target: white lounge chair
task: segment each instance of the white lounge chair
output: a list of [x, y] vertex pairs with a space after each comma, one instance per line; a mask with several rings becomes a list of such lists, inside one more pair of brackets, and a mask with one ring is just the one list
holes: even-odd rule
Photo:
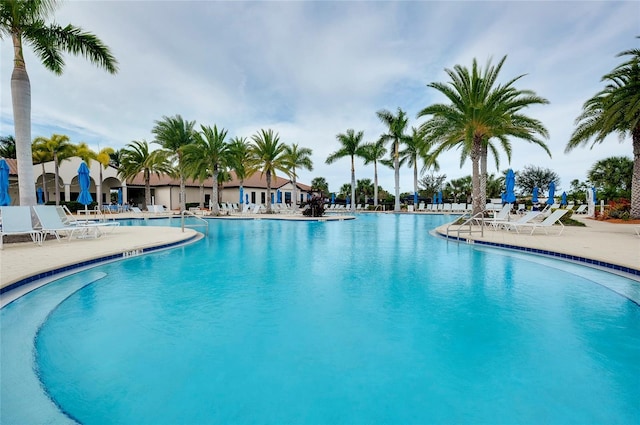
[[0, 249], [3, 249], [3, 239], [5, 235], [30, 235], [33, 242], [41, 244], [41, 232], [33, 226], [30, 207], [26, 206], [4, 206], [0, 208], [1, 225], [0, 228]]
[[33, 209], [40, 224], [40, 230], [43, 235], [50, 234], [54, 235], [59, 242], [61, 235], [67, 235], [70, 241], [75, 234], [78, 237], [93, 237], [97, 238], [103, 234], [101, 228], [119, 226], [120, 222], [106, 222], [80, 221], [75, 224], [66, 224], [61, 218], [57, 211], [55, 206], [39, 205], [35, 205]]
[[505, 222], [509, 221], [509, 215], [512, 205], [510, 204], [505, 204], [500, 210], [496, 212], [493, 218], [488, 219], [484, 221], [485, 225], [491, 226], [497, 229], [499, 225]]
[[578, 208], [572, 213], [577, 214], [587, 214], [587, 209], [588, 205], [586, 204], [582, 204], [578, 206]]
[[521, 229], [531, 229], [531, 235], [538, 229], [543, 229], [546, 235], [548, 233], [547, 229], [551, 227], [557, 223], [561, 225], [560, 231], [557, 235], [561, 235], [564, 229], [564, 225], [560, 222], [560, 218], [566, 214], [569, 210], [562, 209], [558, 209], [553, 212], [541, 222], [533, 223], [529, 222], [521, 224], [514, 224], [515, 230], [519, 233]]
[[517, 220], [513, 221], [507, 221], [498, 225], [506, 230], [516, 230], [518, 233], [518, 226], [527, 223], [531, 223], [533, 219], [534, 219], [542, 213], [539, 211], [528, 211]]

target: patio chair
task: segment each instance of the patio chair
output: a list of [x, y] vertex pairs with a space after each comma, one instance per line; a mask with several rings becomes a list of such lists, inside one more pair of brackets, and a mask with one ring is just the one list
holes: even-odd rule
[[531, 223], [533, 219], [534, 219], [542, 213], [539, 211], [528, 211], [517, 220], [513, 221], [506, 221], [498, 225], [506, 230], [515, 230], [519, 233], [517, 226], [527, 223]]
[[75, 224], [65, 224], [57, 211], [55, 206], [39, 205], [35, 205], [33, 209], [40, 224], [40, 230], [43, 235], [50, 234], [54, 235], [59, 242], [62, 235], [66, 235], [70, 241], [75, 234], [78, 238], [96, 237], [100, 237], [103, 233], [100, 229], [107, 226], [112, 227], [119, 226], [119, 222], [104, 222], [80, 221]]
[[541, 222], [528, 222], [520, 224], [514, 224], [515, 230], [519, 233], [521, 229], [531, 229], [531, 236], [538, 229], [543, 229], [546, 235], [548, 233], [547, 229], [548, 229], [557, 223], [561, 226], [558, 236], [561, 235], [565, 227], [559, 219], [569, 211], [565, 209], [558, 209], [553, 212]]
[[499, 225], [505, 222], [509, 221], [509, 215], [512, 205], [510, 204], [505, 204], [502, 209], [497, 212], [493, 218], [488, 219], [484, 221], [485, 225], [492, 226], [497, 229]]
[[582, 204], [572, 213], [577, 214], [587, 214], [587, 209], [588, 205], [586, 204]]
[[30, 207], [26, 206], [2, 206], [0, 210], [1, 223], [0, 228], [0, 249], [3, 249], [3, 239], [5, 235], [30, 235], [34, 243], [41, 244], [42, 238], [41, 232], [33, 226]]

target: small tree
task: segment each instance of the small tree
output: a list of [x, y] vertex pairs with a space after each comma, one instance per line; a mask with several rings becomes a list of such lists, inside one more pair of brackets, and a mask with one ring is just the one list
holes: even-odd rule
[[609, 200], [621, 198], [630, 199], [633, 173], [633, 161], [627, 157], [611, 157], [596, 162], [587, 173], [588, 179], [598, 190], [599, 195], [606, 200]]
[[551, 182], [556, 183], [556, 190], [558, 189], [560, 181], [558, 174], [548, 168], [539, 167], [534, 165], [526, 165], [523, 170], [516, 172], [516, 185], [520, 190], [521, 195], [525, 196], [530, 195], [535, 187], [538, 187], [540, 196], [543, 196]]

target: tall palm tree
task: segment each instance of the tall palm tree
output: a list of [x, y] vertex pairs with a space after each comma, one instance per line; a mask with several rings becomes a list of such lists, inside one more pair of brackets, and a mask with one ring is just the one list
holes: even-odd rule
[[[229, 148], [230, 150], [230, 168], [234, 170], [237, 178], [240, 183], [240, 190], [243, 190], [244, 179], [249, 177], [256, 171], [252, 166], [251, 153], [250, 144], [246, 137], [242, 137], [236, 136], [230, 140]], [[239, 203], [243, 203], [242, 199]]]
[[632, 218], [640, 218], [640, 48], [620, 52], [617, 57], [630, 56], [629, 60], [619, 65], [609, 73], [602, 77], [602, 81], [607, 83], [604, 89], [586, 101], [583, 107], [583, 111], [576, 121], [577, 126], [572, 135], [566, 147], [565, 152], [569, 152], [576, 147], [587, 143], [593, 138], [592, 148], [596, 143], [602, 143], [609, 134], [617, 133], [621, 141], [631, 134], [634, 164], [631, 191], [631, 209], [630, 214]]
[[286, 174], [290, 173], [291, 164], [286, 153], [286, 144], [279, 142], [279, 135], [270, 129], [268, 130], [261, 129], [258, 133], [252, 136], [253, 142], [251, 146], [252, 162], [255, 168], [259, 170], [265, 175], [267, 187], [267, 213], [271, 213], [271, 182], [272, 176], [276, 176], [276, 171], [281, 171]]
[[44, 200], [45, 203], [49, 201], [49, 197], [47, 187], [47, 183], [45, 165], [48, 162], [53, 160], [53, 156], [51, 154], [48, 150], [40, 150], [34, 141], [34, 146], [32, 146], [32, 155], [34, 164], [41, 164], [42, 184]]
[[102, 207], [102, 197], [103, 189], [102, 191], [103, 175], [103, 169], [106, 169], [111, 163], [111, 156], [115, 151], [111, 147], [107, 147], [100, 150], [96, 155], [95, 159], [99, 164], [99, 171], [98, 200], [98, 208], [101, 209]]
[[219, 197], [218, 192], [218, 185], [219, 175], [222, 170], [226, 168], [229, 161], [230, 152], [229, 147], [225, 140], [227, 133], [226, 129], [217, 130], [217, 126], [212, 127], [201, 125], [201, 131], [194, 134], [194, 142], [183, 147], [185, 167], [192, 170], [192, 175], [196, 177], [202, 177], [208, 173], [213, 177], [212, 192], [212, 215], [219, 215], [220, 213], [218, 201]]
[[76, 146], [71, 143], [69, 137], [65, 135], [53, 134], [51, 138], [39, 137], [34, 140], [33, 145], [35, 150], [46, 152], [54, 162], [55, 194], [55, 202], [58, 206], [60, 202], [59, 168], [60, 163], [64, 160], [76, 155]]
[[296, 169], [299, 168], [305, 169], [309, 171], [313, 171], [313, 163], [311, 159], [312, 151], [310, 148], [300, 148], [298, 144], [294, 142], [294, 144], [285, 146], [285, 150], [291, 169], [290, 174], [293, 184], [293, 206], [297, 205], [297, 185], [296, 181], [297, 177]]
[[31, 0], [27, 1], [3, 0], [0, 4], [0, 38], [11, 37], [14, 48], [14, 64], [11, 80], [11, 90], [15, 132], [20, 205], [36, 205], [36, 198], [31, 147], [31, 87], [25, 64], [23, 43], [29, 44], [46, 68], [58, 75], [62, 73], [64, 65], [63, 52], [83, 56], [93, 63], [113, 74], [117, 72], [117, 62], [106, 45], [96, 36], [70, 24], [63, 27], [57, 24], [46, 24], [45, 22], [53, 13], [58, 3], [54, 0]]
[[156, 122], [152, 132], [156, 138], [155, 142], [161, 146], [171, 154], [177, 162], [176, 166], [177, 172], [180, 182], [180, 211], [186, 210], [186, 201], [185, 182], [186, 174], [185, 165], [183, 159], [183, 153], [184, 147], [194, 142], [194, 131], [195, 121], [186, 121], [179, 115], [172, 117], [163, 116], [162, 120]]
[[364, 164], [367, 165], [373, 162], [374, 168], [374, 206], [378, 206], [378, 164], [384, 157], [387, 153], [387, 148], [383, 145], [386, 143], [382, 140], [378, 140], [377, 142], [364, 144], [361, 148], [361, 156], [364, 160]]
[[418, 194], [418, 163], [421, 158], [423, 161], [423, 165], [420, 172], [423, 173], [430, 167], [435, 171], [439, 171], [439, 165], [434, 155], [429, 152], [431, 145], [415, 127], [412, 127], [412, 132], [410, 137], [405, 142], [405, 148], [399, 152], [399, 165], [403, 167], [404, 163], [413, 168], [414, 186], [414, 193]]
[[394, 211], [400, 212], [400, 191], [399, 174], [400, 162], [399, 158], [400, 144], [406, 143], [410, 140], [409, 136], [405, 134], [408, 124], [408, 119], [405, 112], [398, 108], [397, 115], [393, 115], [390, 111], [384, 110], [377, 111], [378, 118], [388, 127], [388, 132], [380, 136], [380, 140], [387, 142], [391, 141], [392, 145], [391, 152], [394, 167], [395, 187], [395, 200]]
[[431, 83], [427, 86], [438, 90], [448, 98], [451, 104], [436, 104], [426, 107], [418, 113], [418, 117], [430, 116], [431, 118], [420, 127], [420, 131], [439, 145], [435, 150], [434, 154], [456, 147], [462, 149], [463, 157], [470, 156], [472, 163], [473, 205], [472, 213], [476, 214], [483, 211], [486, 194], [482, 194], [482, 185], [481, 180], [480, 165], [482, 158], [486, 159], [486, 150], [490, 148], [489, 141], [496, 137], [503, 146], [510, 146], [507, 138], [512, 137], [537, 144], [549, 152], [543, 141], [536, 136], [548, 137], [548, 132], [541, 122], [523, 114], [522, 110], [530, 105], [547, 104], [547, 100], [536, 95], [533, 91], [516, 89], [514, 85], [523, 75], [517, 77], [501, 85], [496, 85], [496, 80], [506, 56], [494, 67], [488, 62], [484, 72], [478, 66], [474, 58], [471, 71], [465, 67], [456, 64], [453, 70], [445, 70], [451, 79], [450, 83]]
[[121, 154], [121, 162], [118, 173], [124, 180], [129, 180], [137, 176], [138, 174], [143, 173], [143, 177], [145, 186], [145, 203], [144, 208], [151, 204], [151, 200], [150, 177], [152, 173], [157, 175], [166, 174], [171, 175], [173, 171], [170, 160], [168, 158], [168, 152], [163, 150], [150, 151], [148, 143], [144, 140], [140, 141], [133, 141], [120, 150]]
[[351, 210], [355, 212], [355, 189], [356, 185], [355, 168], [355, 156], [362, 156], [363, 152], [361, 143], [363, 138], [363, 130], [356, 133], [353, 129], [349, 129], [344, 133], [340, 133], [335, 137], [342, 145], [338, 150], [330, 154], [326, 159], [326, 163], [330, 164], [344, 157], [350, 157], [351, 161]]

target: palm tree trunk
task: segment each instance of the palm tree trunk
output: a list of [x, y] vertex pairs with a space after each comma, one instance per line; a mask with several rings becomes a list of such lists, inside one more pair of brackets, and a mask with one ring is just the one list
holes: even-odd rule
[[352, 154], [351, 159], [351, 203], [350, 208], [353, 213], [355, 210], [355, 188], [356, 184], [355, 173], [355, 166], [354, 157]]
[[[416, 193], [417, 195], [418, 189], [418, 178], [417, 161], [417, 157], [414, 162], [414, 197]], [[414, 205], [414, 209], [418, 207]]]
[[103, 181], [103, 176], [102, 165], [99, 161], [98, 163], [99, 169], [99, 182], [96, 195], [98, 208], [100, 210], [102, 210], [102, 197], [103, 189], [102, 185]]
[[634, 219], [640, 219], [640, 126], [637, 126], [632, 132], [633, 154], [633, 170], [631, 190], [631, 207], [630, 216]]
[[377, 161], [374, 161], [374, 206], [378, 207], [378, 180], [377, 165]]
[[486, 206], [487, 200], [487, 165], [488, 147], [488, 143], [483, 143], [482, 150], [482, 154], [480, 160], [480, 185], [481, 205]]
[[150, 177], [150, 173], [148, 169], [144, 170], [145, 192], [145, 204], [143, 207], [144, 209], [148, 209], [148, 207], [151, 203], [151, 198]]
[[296, 175], [296, 171], [295, 166], [292, 170], [292, 180], [294, 188], [293, 189], [293, 206], [296, 206], [297, 204], [297, 192]]
[[271, 171], [267, 171], [266, 173], [267, 193], [267, 197], [266, 201], [267, 205], [267, 213], [269, 214], [272, 212], [271, 207]]
[[54, 167], [55, 189], [55, 200], [56, 206], [58, 206], [60, 201], [59, 178], [59, 169], [57, 153], [54, 153]]
[[395, 188], [395, 201], [394, 212], [400, 212], [401, 208], [400, 207], [400, 201], [399, 194], [400, 196], [399, 179], [400, 181], [399, 174], [399, 142], [394, 143], [394, 166]]
[[43, 196], [43, 200], [45, 203], [48, 202], [48, 197], [49, 199], [46, 182], [46, 177], [45, 162], [41, 162], [42, 170], [42, 176]]
[[15, 56], [14, 67], [11, 78], [11, 87], [12, 103], [15, 131], [16, 157], [18, 172], [18, 181], [20, 205], [25, 206], [32, 206], [36, 204], [35, 180], [33, 169], [33, 160], [31, 144], [31, 96], [30, 83], [29, 79], [22, 56], [22, 45], [20, 36], [14, 34], [13, 37]]
[[211, 214], [216, 216], [220, 215], [219, 203], [218, 194], [218, 178], [219, 172], [216, 166], [212, 174], [213, 181], [212, 190], [212, 202]]
[[204, 190], [204, 185], [201, 181], [200, 185], [199, 190], [200, 188], [200, 195], [199, 200], [200, 198], [199, 207], [201, 209], [205, 208], [204, 207], [204, 199], [205, 195]]
[[474, 215], [484, 211], [484, 206], [481, 194], [481, 190], [479, 164], [482, 153], [482, 141], [479, 137], [474, 137], [473, 145], [471, 153], [472, 169], [472, 214]]

